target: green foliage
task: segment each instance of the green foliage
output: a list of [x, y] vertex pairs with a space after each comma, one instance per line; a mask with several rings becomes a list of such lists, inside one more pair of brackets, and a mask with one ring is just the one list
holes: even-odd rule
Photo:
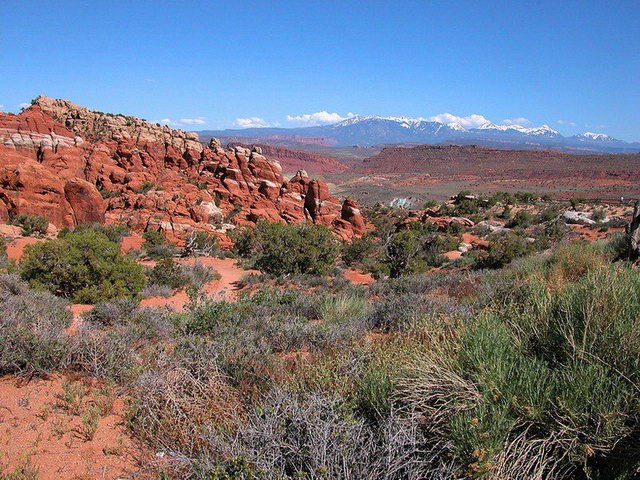
[[423, 272], [430, 266], [439, 266], [442, 262], [441, 254], [456, 248], [459, 242], [452, 235], [432, 232], [432, 224], [428, 223], [421, 226], [395, 233], [387, 241], [380, 261], [385, 265], [390, 277], [395, 278], [404, 275]]
[[92, 224], [85, 224], [77, 226], [76, 228], [72, 230], [68, 228], [62, 228], [58, 234], [58, 238], [62, 238], [73, 232], [78, 233], [86, 231], [96, 231], [103, 234], [111, 241], [115, 243], [120, 243], [123, 237], [129, 234], [129, 230], [125, 225], [117, 224], [103, 224], [96, 223]]
[[41, 216], [20, 214], [11, 219], [9, 224], [21, 227], [23, 236], [30, 236], [35, 235], [37, 236], [46, 235], [49, 223], [47, 219]]
[[404, 392], [417, 412], [427, 414], [426, 422], [439, 422], [435, 428], [442, 428], [443, 439], [453, 442], [455, 454], [471, 477], [512, 478], [550, 478], [551, 472], [573, 472], [572, 478], [632, 478], [640, 464], [636, 437], [640, 427], [640, 337], [638, 326], [640, 315], [640, 274], [634, 270], [608, 264], [607, 252], [597, 245], [574, 244], [561, 247], [550, 257], [531, 258], [511, 270], [499, 274], [505, 277], [504, 290], [497, 292], [492, 308], [474, 318], [461, 329], [450, 347], [439, 349], [437, 356], [424, 357], [413, 375], [407, 378]]
[[147, 274], [148, 283], [158, 285], [165, 285], [173, 289], [178, 289], [183, 287], [189, 283], [189, 279], [181, 268], [173, 259], [167, 258], [159, 260], [156, 264]]
[[603, 209], [595, 209], [593, 212], [591, 217], [595, 222], [599, 223], [603, 222], [606, 217], [606, 211]]
[[339, 251], [339, 246], [329, 229], [323, 226], [308, 223], [298, 224], [283, 224], [260, 221], [254, 229], [245, 229], [235, 236], [235, 250], [239, 255], [252, 261], [254, 267], [266, 273], [277, 275], [300, 274], [323, 275], [329, 272], [334, 263]]
[[510, 263], [515, 259], [526, 255], [532, 252], [532, 245], [523, 237], [514, 233], [509, 232], [494, 237], [490, 240], [489, 247], [486, 253], [478, 258], [477, 268], [501, 268]]
[[132, 297], [139, 293], [144, 283], [142, 267], [120, 253], [119, 246], [102, 233], [94, 230], [69, 233], [62, 238], [27, 246], [20, 267], [20, 276], [34, 287], [45, 289], [55, 294], [72, 300], [76, 303], [93, 303], [119, 297]]
[[155, 186], [156, 186], [154, 182], [144, 182], [138, 192], [138, 193], [142, 194], [145, 194], [152, 190]]
[[380, 247], [374, 235], [370, 234], [366, 234], [359, 238], [355, 238], [349, 243], [345, 242], [342, 246], [341, 256], [344, 262], [347, 266], [365, 268], [369, 261], [375, 257]]
[[534, 219], [533, 215], [529, 212], [525, 210], [520, 210], [515, 214], [505, 226], [508, 228], [513, 228], [517, 227], [522, 228], [527, 228], [533, 223]]
[[144, 241], [142, 247], [148, 257], [154, 259], [170, 258], [178, 255], [178, 249], [171, 243], [167, 242], [165, 235], [162, 232], [150, 230], [142, 234]]

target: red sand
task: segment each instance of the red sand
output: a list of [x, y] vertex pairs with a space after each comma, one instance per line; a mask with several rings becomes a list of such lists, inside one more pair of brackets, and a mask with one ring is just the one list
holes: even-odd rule
[[[0, 377], [0, 472], [4, 468], [9, 472], [26, 463], [39, 470], [38, 478], [42, 480], [91, 479], [127, 479], [134, 478], [133, 474], [142, 455], [141, 451], [126, 434], [123, 417], [125, 406], [122, 398], [102, 396], [81, 381], [70, 381], [75, 386], [81, 386], [88, 390], [77, 415], [63, 408], [63, 403], [58, 397], [62, 392], [64, 377], [53, 376], [46, 380], [36, 379], [26, 383], [14, 377]], [[98, 426], [92, 439], [82, 436], [82, 412], [101, 398], [100, 405], [108, 404], [107, 398], [113, 398], [113, 407], [98, 420]], [[138, 474], [135, 478], [149, 478]]]
[[24, 249], [27, 245], [29, 245], [44, 241], [46, 239], [42, 239], [31, 237], [22, 237], [12, 240], [7, 246], [7, 254], [9, 259], [15, 261], [19, 261], [23, 255]]
[[369, 285], [375, 281], [372, 275], [368, 273], [362, 272], [358, 270], [352, 269], [346, 269], [343, 273], [345, 279], [354, 284], [359, 285]]

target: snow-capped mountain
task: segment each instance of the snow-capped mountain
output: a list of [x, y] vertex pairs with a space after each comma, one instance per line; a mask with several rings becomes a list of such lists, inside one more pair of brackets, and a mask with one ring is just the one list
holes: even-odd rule
[[573, 138], [579, 141], [583, 141], [592, 142], [592, 141], [599, 142], [613, 142], [620, 141], [606, 134], [600, 133], [586, 132], [581, 134], [575, 135]]
[[408, 143], [439, 144], [453, 143], [460, 144], [474, 144], [499, 148], [522, 149], [554, 149], [581, 152], [607, 152], [616, 153], [640, 151], [640, 143], [627, 143], [604, 134], [588, 132], [566, 138], [556, 130], [547, 125], [533, 127], [499, 124], [488, 122], [470, 127], [458, 122], [445, 123], [424, 118], [414, 118], [395, 116], [353, 116], [334, 124], [310, 127], [288, 128], [265, 128], [200, 132], [205, 137], [211, 136], [236, 138], [240, 137], [267, 140], [276, 137], [280, 140], [289, 137], [295, 142], [304, 143], [299, 140], [306, 137], [321, 138], [329, 145], [338, 146], [394, 144]]

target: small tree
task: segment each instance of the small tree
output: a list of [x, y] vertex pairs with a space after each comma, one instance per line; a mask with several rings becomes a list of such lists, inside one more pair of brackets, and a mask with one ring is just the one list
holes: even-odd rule
[[277, 275], [295, 274], [299, 273], [315, 275], [325, 275], [334, 263], [339, 251], [338, 243], [327, 227], [308, 223], [290, 225], [260, 221], [254, 229], [245, 229], [235, 236], [235, 249], [237, 253], [244, 257], [252, 260], [255, 267], [266, 273]]
[[61, 238], [27, 246], [20, 267], [20, 275], [35, 288], [41, 288], [78, 303], [94, 303], [120, 297], [133, 297], [139, 293], [144, 283], [143, 269], [132, 260], [122, 255], [118, 244], [113, 242], [103, 233], [93, 230], [87, 230], [68, 234]]

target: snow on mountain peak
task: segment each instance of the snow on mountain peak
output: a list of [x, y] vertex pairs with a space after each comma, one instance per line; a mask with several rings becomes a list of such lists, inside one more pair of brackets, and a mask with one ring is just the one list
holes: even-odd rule
[[613, 141], [614, 139], [610, 136], [606, 134], [600, 133], [589, 132], [585, 132], [577, 135], [575, 136], [581, 139], [596, 141]]

